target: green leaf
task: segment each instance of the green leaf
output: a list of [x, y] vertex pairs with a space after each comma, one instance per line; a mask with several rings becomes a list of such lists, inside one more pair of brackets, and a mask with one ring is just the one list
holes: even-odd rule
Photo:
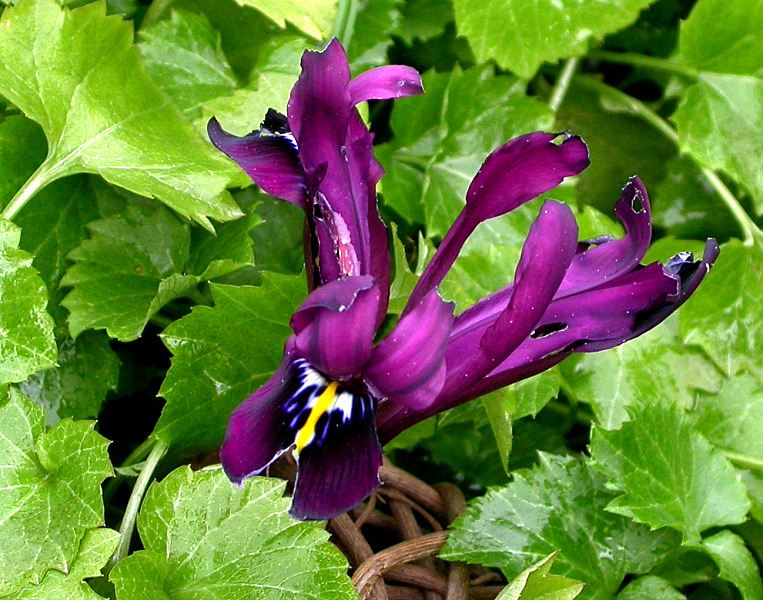
[[[304, 236], [304, 212], [299, 208], [287, 202], [273, 198], [263, 193], [258, 193], [254, 212], [263, 222], [249, 233], [253, 241], [254, 260], [257, 270], [291, 274], [300, 274], [304, 268], [303, 240]], [[248, 188], [241, 193], [254, 194], [254, 188]]]
[[0, 218], [0, 333], [0, 384], [23, 381], [31, 374], [54, 366], [56, 359], [56, 347], [53, 332], [53, 320], [46, 310], [48, 298], [47, 290], [32, 265], [32, 256], [18, 248], [21, 230], [10, 222]]
[[163, 342], [173, 353], [172, 365], [159, 392], [167, 401], [154, 433], [157, 437], [171, 446], [177, 453], [196, 452], [219, 447], [229, 415], [236, 406], [261, 386], [280, 364], [284, 342], [291, 332], [288, 322], [307, 292], [303, 277], [272, 274], [264, 274], [262, 287], [211, 286], [215, 307], [195, 307], [191, 314], [173, 323], [162, 335]]
[[763, 438], [760, 434], [760, 426], [763, 421], [763, 384], [745, 372], [725, 381], [717, 394], [700, 393], [697, 398], [696, 409], [697, 419], [695, 426], [712, 443], [721, 448], [763, 460]]
[[684, 600], [687, 598], [674, 588], [669, 582], [662, 578], [650, 575], [635, 580], [628, 584], [617, 596], [617, 600]]
[[720, 258], [685, 309], [691, 315], [681, 321], [681, 335], [685, 343], [699, 345], [727, 376], [732, 377], [745, 368], [763, 382], [763, 336], [757, 335], [763, 326], [763, 316], [758, 299], [763, 297], [763, 249], [758, 245], [748, 247], [736, 240], [723, 245]]
[[227, 131], [242, 136], [259, 127], [269, 108], [273, 108], [285, 114], [290, 91], [300, 74], [300, 57], [308, 46], [305, 39], [297, 37], [283, 37], [269, 40], [263, 47], [253, 68], [251, 80], [246, 87], [239, 89], [227, 96], [218, 98], [205, 104], [203, 122], [204, 127], [208, 118], [215, 116]]
[[104, 479], [113, 474], [107, 451], [108, 441], [93, 431], [94, 422], [64, 420], [46, 433], [43, 411], [11, 387], [5, 400], [0, 398], [0, 422], [2, 426], [0, 442], [0, 521], [0, 595], [12, 594], [28, 583], [39, 584], [48, 569], [68, 572], [75, 558], [86, 530], [103, 525], [104, 512], [100, 486]]
[[493, 59], [499, 64], [525, 79], [531, 78], [543, 62], [555, 62], [561, 58], [580, 56], [586, 52], [591, 41], [601, 40], [604, 35], [618, 31], [636, 20], [641, 10], [655, 0], [612, 0], [605, 5], [593, 0], [454, 0], [456, 23], [459, 34], [466, 36], [479, 62], [484, 62]]
[[131, 25], [118, 16], [105, 16], [105, 2], [96, 2], [74, 10], [63, 8], [53, 0], [26, 0], [3, 11], [0, 32], [0, 53], [5, 57], [0, 66], [0, 93], [42, 126], [48, 141], [48, 155], [33, 184], [41, 186], [63, 176], [81, 172], [97, 173], [113, 183], [145, 196], [155, 196], [180, 213], [211, 229], [209, 218], [228, 220], [242, 214], [224, 188], [227, 182], [225, 162], [212, 146], [204, 142], [147, 75], [133, 46]]
[[550, 574], [550, 570], [559, 553], [553, 553], [524, 571], [503, 589], [495, 600], [572, 600], [579, 596], [585, 584], [573, 579]]
[[413, 272], [409, 266], [405, 248], [398, 235], [398, 229], [396, 223], [391, 223], [393, 251], [393, 270], [394, 274], [390, 286], [389, 312], [399, 315], [404, 309], [410, 296], [425, 268], [435, 251], [434, 245], [419, 233], [415, 251], [416, 263]]
[[20, 115], [11, 115], [6, 117], [0, 117], [0, 207], [4, 207], [45, 158], [46, 154], [46, 144], [45, 137], [40, 127], [32, 121]]
[[318, 40], [328, 40], [331, 34], [337, 10], [337, 0], [317, 0], [307, 3], [295, 3], [288, 0], [236, 0], [240, 5], [255, 8], [282, 28], [286, 27], [287, 21], [301, 31]]
[[266, 600], [300, 598], [350, 600], [357, 597], [346, 573], [347, 565], [343, 556], [328, 543], [328, 534], [319, 523], [296, 522], [286, 513], [290, 501], [282, 497], [285, 482], [259, 477], [248, 479], [240, 489], [229, 482], [220, 468], [192, 472], [188, 466], [174, 471], [161, 482], [152, 484], [143, 503], [138, 519], [138, 529], [145, 549], [132, 554], [116, 565], [111, 574], [118, 600], [166, 600], [173, 597], [214, 598], [218, 600]]
[[20, 385], [21, 391], [28, 397], [45, 410], [47, 426], [53, 426], [64, 418], [84, 419], [97, 417], [101, 406], [108, 392], [116, 389], [119, 375], [119, 360], [110, 347], [108, 337], [101, 332], [86, 332], [74, 339], [66, 338], [59, 344], [57, 367], [33, 375]]
[[88, 224], [91, 236], [68, 255], [75, 263], [62, 279], [62, 285], [74, 287], [61, 303], [70, 311], [69, 325], [74, 337], [86, 329], [106, 329], [110, 336], [126, 341], [138, 338], [149, 319], [163, 306], [174, 299], [191, 293], [202, 280], [218, 277], [246, 264], [251, 264], [253, 259], [248, 231], [256, 222], [256, 218], [248, 217], [220, 226], [216, 236], [206, 232], [195, 232], [192, 240], [189, 224], [181, 222], [161, 205], [145, 206], [128, 206], [125, 212]]
[[105, 528], [89, 529], [83, 538], [79, 548], [79, 552], [67, 574], [53, 570], [47, 572], [39, 585], [28, 585], [18, 592], [9, 596], [3, 596], [4, 600], [59, 600], [64, 598], [68, 600], [98, 600], [102, 598], [91, 589], [84, 579], [100, 576], [102, 568], [116, 548], [119, 537], [118, 532]]
[[763, 173], [760, 168], [760, 158], [763, 154], [763, 139], [757, 134], [763, 127], [763, 80], [754, 77], [711, 73], [701, 73], [698, 82], [686, 90], [681, 103], [673, 118], [677, 126], [682, 150], [689, 153], [706, 168], [722, 170], [744, 187], [754, 199], [758, 213], [763, 212]]
[[61, 285], [74, 287], [61, 303], [70, 311], [69, 326], [73, 337], [87, 329], [106, 329], [110, 336], [126, 342], [139, 337], [148, 320], [166, 303], [190, 291], [199, 282], [198, 278], [181, 275], [182, 267], [189, 258], [190, 248], [189, 225], [181, 222], [171, 213], [159, 205], [154, 210], [130, 206], [124, 214], [112, 216], [89, 224], [91, 236], [68, 255], [76, 263], [68, 269]]
[[742, 538], [728, 530], [724, 530], [702, 541], [702, 545], [713, 558], [719, 569], [719, 577], [730, 582], [736, 586], [744, 600], [758, 600], [763, 597], [763, 584], [758, 566], [750, 551], [746, 547]]
[[509, 579], [514, 578], [530, 565], [558, 550], [560, 554], [555, 566], [555, 573], [582, 581], [587, 585], [581, 598], [608, 598], [616, 592], [627, 574], [638, 574], [647, 572], [660, 561], [663, 554], [676, 544], [676, 536], [669, 530], [653, 531], [624, 517], [603, 510], [616, 494], [606, 488], [606, 479], [585, 463], [541, 453], [541, 463], [533, 469], [516, 471], [514, 480], [504, 487], [491, 490], [483, 497], [471, 502], [464, 516], [456, 521], [441, 556], [448, 560], [457, 560], [501, 568]]
[[406, 43], [412, 44], [414, 39], [426, 40], [441, 34], [448, 23], [454, 21], [453, 4], [452, 0], [408, 0], [403, 7], [403, 19], [400, 26], [396, 32]]
[[365, 0], [357, 14], [351, 42], [347, 50], [352, 73], [358, 74], [370, 68], [388, 63], [387, 52], [392, 43], [391, 34], [397, 34], [402, 18], [400, 11], [402, 0]]
[[209, 101], [232, 92], [237, 86], [237, 80], [222, 50], [220, 36], [211, 26], [206, 16], [183, 10], [173, 10], [170, 19], [161, 21], [141, 30], [138, 36], [138, 47], [143, 58], [143, 62], [150, 76], [175, 103], [181, 111], [188, 113]]
[[743, 75], [763, 75], [763, 65], [760, 60], [763, 50], [763, 39], [760, 35], [760, 24], [763, 19], [763, 4], [758, 0], [737, 0], [733, 3], [722, 0], [699, 0], [694, 5], [688, 18], [681, 23], [679, 42], [679, 55], [682, 62], [689, 66], [705, 71]]
[[[493, 67], [488, 65], [464, 71], [457, 68], [450, 74], [430, 72], [423, 76], [425, 96], [397, 101], [390, 121], [395, 136], [393, 141], [380, 147], [378, 157], [387, 173], [384, 183], [384, 199], [387, 204], [410, 222], [425, 223], [428, 237], [443, 236], [465, 203], [465, 194], [470, 182], [489, 153], [515, 136], [534, 130], [552, 128], [553, 116], [548, 107], [525, 95], [525, 85], [512, 76], [495, 76]], [[478, 95], [473, 94], [475, 89], [481, 90]]]
[[750, 504], [739, 473], [721, 456], [717, 453], [703, 436], [692, 428], [690, 416], [674, 406], [651, 404], [633, 410], [631, 422], [623, 423], [621, 430], [611, 431], [595, 428], [591, 440], [591, 455], [597, 468], [605, 474], [613, 487], [623, 492], [607, 506], [607, 510], [630, 517], [654, 528], [671, 527], [681, 532], [685, 542], [698, 542], [700, 533], [710, 527], [741, 523], [745, 520]]
[[698, 390], [717, 391], [723, 379], [712, 362], [707, 359], [701, 350], [683, 344], [678, 335], [678, 319], [674, 317], [647, 334], [604, 352], [583, 354], [564, 362], [561, 366], [562, 373], [576, 399], [591, 405], [596, 416], [597, 424], [608, 430], [619, 428], [624, 421], [631, 420], [629, 411], [668, 398], [676, 405], [688, 409], [693, 407]]

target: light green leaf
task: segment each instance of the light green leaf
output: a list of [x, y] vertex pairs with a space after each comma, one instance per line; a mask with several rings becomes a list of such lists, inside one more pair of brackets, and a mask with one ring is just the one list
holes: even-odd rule
[[763, 53], [763, 38], [760, 34], [760, 24], [763, 20], [763, 3], [759, 0], [737, 0], [733, 3], [722, 0], [699, 0], [694, 5], [688, 18], [681, 23], [679, 41], [679, 55], [683, 64], [705, 71], [743, 75], [763, 75], [763, 63], [759, 60]]
[[269, 40], [262, 49], [252, 72], [251, 80], [246, 87], [237, 90], [230, 95], [212, 100], [204, 105], [202, 124], [205, 128], [207, 120], [214, 115], [228, 132], [242, 136], [258, 128], [270, 107], [285, 114], [290, 91], [300, 74], [300, 61], [302, 54], [308, 46], [306, 40], [296, 37], [283, 37]]
[[454, 0], [456, 23], [459, 34], [466, 36], [479, 62], [493, 60], [525, 79], [531, 78], [543, 62], [555, 62], [559, 59], [584, 55], [591, 41], [601, 40], [606, 34], [615, 32], [635, 21], [642, 9], [650, 5], [654, 0], [612, 0], [604, 4], [595, 0]]
[[219, 447], [230, 414], [237, 405], [261, 386], [280, 364], [284, 343], [291, 331], [287, 323], [307, 292], [303, 277], [271, 274], [264, 274], [262, 287], [211, 286], [215, 307], [195, 307], [191, 314], [173, 323], [161, 336], [173, 355], [172, 366], [159, 392], [167, 401], [153, 434], [170, 445], [175, 453], [196, 452]]
[[613, 487], [623, 493], [607, 505], [607, 510], [630, 517], [654, 528], [671, 527], [681, 532], [686, 543], [694, 543], [700, 539], [700, 533], [710, 527], [741, 523], [745, 520], [750, 504], [739, 473], [717, 452], [703, 436], [692, 428], [690, 417], [679, 408], [662, 404], [651, 404], [632, 410], [632, 421], [623, 423], [620, 430], [610, 431], [595, 427], [591, 442], [591, 453], [595, 467], [604, 473]]
[[763, 584], [758, 566], [753, 556], [740, 537], [728, 530], [724, 530], [702, 541], [702, 545], [713, 558], [719, 569], [719, 577], [730, 582], [736, 586], [744, 600], [760, 600], [763, 596]]
[[681, 103], [673, 118], [677, 126], [682, 150], [689, 153], [705, 167], [722, 170], [743, 186], [754, 199], [758, 213], [763, 211], [763, 172], [760, 168], [760, 160], [763, 155], [763, 138], [757, 134], [763, 127], [763, 80], [755, 77], [701, 72], [698, 82], [686, 90]]
[[282, 481], [257, 477], [248, 479], [240, 489], [229, 481], [220, 468], [192, 472], [189, 467], [182, 467], [149, 488], [138, 518], [138, 528], [145, 550], [138, 551], [116, 565], [111, 574], [118, 600], [164, 600], [175, 597], [212, 598], [219, 600], [267, 600], [300, 598], [341, 600], [357, 598], [348, 576], [346, 559], [328, 543], [329, 534], [319, 524], [295, 521], [286, 513], [290, 501], [282, 496], [286, 484]]
[[572, 600], [578, 596], [586, 584], [568, 578], [550, 574], [550, 570], [559, 553], [553, 553], [524, 571], [503, 589], [495, 600]]
[[396, 223], [391, 223], [393, 251], [393, 264], [394, 274], [390, 286], [390, 297], [388, 311], [398, 315], [402, 313], [412, 292], [425, 268], [435, 251], [433, 244], [429, 241], [424, 239], [423, 235], [419, 234], [415, 252], [416, 264], [413, 270], [409, 267], [405, 248], [398, 235], [398, 229]]
[[49, 153], [34, 182], [41, 186], [61, 177], [81, 172], [97, 173], [113, 183], [145, 196], [155, 196], [180, 213], [211, 229], [209, 218], [228, 220], [242, 214], [224, 188], [227, 182], [225, 162], [212, 146], [204, 142], [147, 75], [132, 42], [132, 27], [118, 15], [106, 17], [104, 2], [96, 2], [70, 11], [53, 0], [25, 0], [16, 6], [5, 8], [0, 23], [0, 53], [5, 57], [0, 66], [0, 93], [42, 126], [48, 141]]
[[[561, 365], [562, 373], [576, 399], [592, 406], [598, 425], [607, 430], [619, 428], [624, 421], [631, 420], [629, 410], [668, 399], [676, 405], [688, 409], [693, 406], [698, 390], [717, 391], [722, 383], [722, 376], [701, 350], [683, 344], [678, 335], [678, 319], [674, 316], [665, 323], [638, 338], [604, 352], [583, 354], [572, 358]], [[692, 319], [695, 313], [691, 310], [688, 319]]]
[[[422, 79], [427, 93], [422, 97], [396, 101], [391, 118], [391, 127], [395, 136], [393, 141], [380, 147], [378, 157], [388, 175], [383, 182], [385, 203], [409, 221], [425, 224], [428, 237], [443, 236], [465, 203], [465, 193], [472, 179], [489, 153], [512, 138], [530, 131], [552, 128], [554, 118], [548, 107], [525, 95], [525, 85], [513, 77], [495, 75], [492, 67], [488, 65], [463, 71], [457, 68], [450, 74], [426, 73]], [[481, 90], [478, 95], [473, 94], [475, 89]]]
[[221, 47], [220, 35], [211, 27], [205, 16], [180, 9], [172, 10], [170, 19], [161, 21], [139, 31], [138, 45], [147, 71], [160, 88], [169, 95], [181, 111], [188, 113], [209, 101], [232, 92], [238, 85]]
[[104, 528], [87, 530], [80, 545], [79, 552], [68, 574], [53, 570], [47, 572], [39, 585], [28, 585], [18, 592], [9, 596], [3, 596], [4, 600], [83, 600], [100, 600], [102, 597], [95, 593], [83, 579], [100, 576], [101, 570], [115, 549], [120, 535], [115, 531]]
[[729, 377], [733, 377], [742, 369], [746, 368], [763, 382], [763, 336], [758, 334], [763, 328], [763, 317], [758, 299], [763, 297], [763, 248], [757, 245], [748, 247], [736, 241], [724, 244], [717, 263], [688, 304], [686, 310], [691, 314], [681, 321], [680, 331], [685, 343], [700, 345], [707, 354]]
[[43, 412], [12, 387], [5, 399], [0, 398], [0, 422], [2, 426], [0, 441], [0, 532], [0, 596], [16, 592], [28, 583], [39, 585], [49, 568], [68, 573], [77, 556], [81, 541], [86, 530], [103, 525], [104, 512], [100, 485], [105, 478], [113, 474], [107, 451], [108, 441], [93, 431], [94, 422], [64, 420], [46, 433]]
[[696, 409], [697, 419], [695, 426], [712, 443], [721, 448], [763, 460], [763, 436], [761, 436], [761, 424], [763, 424], [763, 384], [745, 372], [725, 381], [717, 394], [700, 393], [697, 398]]
[[46, 423], [50, 428], [64, 418], [84, 419], [97, 417], [101, 406], [108, 392], [116, 389], [119, 375], [119, 359], [110, 347], [108, 337], [101, 332], [86, 332], [74, 339], [66, 338], [58, 346], [58, 366], [32, 375], [29, 379], [21, 383], [20, 388], [24, 394], [45, 410]]
[[36, 270], [32, 266], [32, 256], [18, 248], [21, 232], [19, 228], [0, 217], [0, 384], [23, 381], [31, 374], [54, 366], [56, 359], [56, 347], [53, 332], [53, 320], [46, 310], [48, 299], [47, 291]]
[[61, 283], [74, 288], [61, 303], [70, 311], [69, 324], [73, 337], [86, 329], [106, 329], [110, 336], [126, 341], [138, 338], [149, 319], [163, 306], [174, 299], [191, 293], [202, 280], [217, 277], [252, 262], [251, 242], [248, 236], [248, 228], [255, 225], [256, 218], [248, 217], [220, 226], [217, 236], [207, 233], [194, 234], [192, 252], [190, 227], [160, 205], [142, 207], [128, 206], [125, 212], [88, 224], [92, 235], [68, 255], [75, 263], [67, 272]]
[[617, 600], [684, 600], [687, 598], [672, 586], [668, 581], [659, 577], [650, 575], [635, 580], [628, 584], [617, 596]]
[[587, 463], [541, 453], [541, 464], [532, 469], [516, 471], [514, 480], [504, 487], [491, 490], [483, 497], [471, 502], [464, 516], [456, 521], [441, 555], [448, 560], [457, 560], [501, 568], [509, 579], [516, 577], [526, 568], [556, 551], [561, 551], [554, 568], [557, 574], [579, 580], [587, 585], [580, 598], [609, 598], [617, 591], [626, 575], [646, 573], [661, 560], [662, 555], [678, 542], [671, 530], [653, 531], [624, 517], [603, 510], [616, 494], [606, 488], [606, 478], [589, 468]]
[[255, 8], [281, 27], [285, 29], [287, 21], [301, 31], [318, 40], [328, 40], [331, 34], [337, 10], [337, 0], [314, 0], [308, 3], [295, 3], [288, 0], [236, 0], [240, 5]]

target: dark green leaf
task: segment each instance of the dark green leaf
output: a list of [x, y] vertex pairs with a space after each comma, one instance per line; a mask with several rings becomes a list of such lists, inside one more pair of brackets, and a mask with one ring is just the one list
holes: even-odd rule
[[424, 40], [440, 35], [444, 30], [446, 25], [454, 20], [453, 5], [452, 0], [408, 0], [403, 10], [403, 19], [400, 27], [395, 33], [409, 44], [416, 38]]
[[626, 575], [648, 572], [678, 540], [669, 530], [653, 531], [628, 519], [603, 510], [616, 494], [606, 488], [606, 479], [588, 466], [573, 459], [541, 454], [541, 464], [531, 470], [514, 472], [515, 479], [504, 487], [490, 491], [486, 496], [470, 503], [465, 515], [456, 522], [442, 554], [447, 560], [458, 560], [498, 567], [511, 579], [531, 564], [559, 549], [560, 554], [555, 566], [556, 573], [587, 583], [581, 598], [608, 598], [617, 591]]
[[19, 228], [0, 217], [0, 333], [0, 384], [23, 381], [31, 374], [54, 366], [56, 358], [56, 348], [53, 330], [53, 318], [45, 311], [48, 300], [47, 291], [36, 270], [32, 265], [32, 256], [18, 248], [21, 232]]
[[617, 600], [685, 600], [686, 597], [678, 591], [667, 581], [659, 577], [649, 575], [635, 580], [628, 584], [617, 596]]
[[241, 489], [229, 482], [220, 468], [192, 472], [188, 466], [173, 472], [160, 483], [151, 484], [138, 517], [138, 527], [145, 550], [138, 551], [116, 565], [111, 575], [118, 600], [153, 600], [177, 597], [212, 598], [219, 600], [268, 600], [296, 598], [350, 600], [357, 597], [346, 571], [346, 560], [328, 541], [328, 534], [319, 524], [294, 521], [287, 513], [289, 500], [281, 497], [286, 483], [282, 481], [257, 477], [246, 480]]
[[77, 556], [81, 541], [87, 530], [102, 525], [105, 519], [100, 484], [113, 473], [107, 451], [108, 441], [93, 431], [94, 422], [65, 420], [46, 433], [43, 410], [12, 388], [4, 392], [0, 391], [0, 421], [2, 428], [0, 439], [0, 518], [0, 594], [5, 595], [17, 591], [28, 583], [39, 585], [48, 569], [67, 572]]
[[111, 350], [107, 336], [100, 332], [86, 332], [74, 339], [67, 338], [59, 344], [58, 353], [57, 368], [49, 369], [33, 375], [26, 381], [21, 384], [20, 388], [28, 397], [45, 410], [47, 426], [52, 426], [64, 418], [84, 419], [97, 417], [101, 406], [109, 391], [116, 389], [119, 373], [119, 361], [115, 353]]
[[212, 146], [205, 143], [146, 74], [132, 41], [132, 27], [119, 16], [105, 17], [105, 3], [97, 2], [69, 11], [53, 0], [28, 0], [3, 12], [0, 30], [0, 52], [5, 57], [0, 66], [0, 92], [42, 126], [48, 140], [49, 152], [36, 181], [42, 185], [69, 174], [88, 172], [100, 174], [109, 181], [144, 196], [155, 196], [180, 213], [211, 229], [209, 218], [228, 220], [242, 214], [224, 188], [227, 181], [225, 162]]
[[661, 403], [655, 403], [634, 409], [631, 414], [632, 421], [623, 423], [620, 430], [610, 431], [595, 427], [591, 442], [591, 453], [595, 466], [605, 474], [613, 487], [624, 493], [608, 504], [607, 509], [645, 523], [654, 528], [671, 527], [681, 532], [686, 542], [698, 542], [701, 532], [711, 527], [740, 523], [744, 521], [750, 506], [740, 475], [727, 461], [714, 450], [706, 438], [692, 428], [691, 418], [679, 408], [667, 405], [668, 397]]
[[728, 581], [735, 585], [740, 592], [744, 600], [758, 600], [763, 597], [763, 584], [759, 569], [752, 555], [741, 538], [728, 530], [724, 530], [702, 541], [702, 545], [713, 558], [719, 569], [719, 577]]
[[387, 51], [392, 42], [390, 34], [398, 32], [402, 18], [400, 11], [402, 0], [365, 0], [357, 14], [352, 39], [347, 51], [353, 74], [358, 74], [367, 69], [385, 64], [387, 60]]
[[159, 393], [168, 400], [154, 433], [179, 453], [194, 453], [220, 446], [229, 415], [236, 406], [260, 387], [280, 364], [284, 342], [290, 333], [289, 321], [307, 291], [303, 277], [272, 274], [264, 274], [262, 287], [211, 286], [215, 307], [195, 307], [191, 314], [175, 322], [162, 335], [164, 342], [174, 355], [171, 367]]
[[210, 25], [206, 17], [183, 10], [173, 10], [170, 19], [159, 22], [140, 31], [138, 46], [148, 73], [164, 92], [169, 95], [181, 111], [190, 112], [212, 99], [231, 93], [237, 86], [237, 81], [222, 51], [220, 36]]
[[[489, 153], [513, 137], [534, 130], [551, 128], [553, 120], [550, 110], [536, 100], [525, 96], [524, 85], [513, 77], [495, 75], [491, 66], [462, 71], [457, 68], [450, 74], [426, 73], [423, 80], [427, 95], [398, 101], [393, 110], [391, 125], [395, 139], [379, 149], [379, 158], [388, 174], [384, 181], [384, 197], [387, 204], [410, 222], [425, 223], [428, 237], [443, 236], [463, 206], [468, 185]], [[475, 89], [481, 90], [478, 95], [473, 94]]]
[[593, 0], [454, 0], [456, 22], [459, 34], [467, 37], [478, 61], [483, 62], [493, 59], [500, 65], [526, 79], [531, 78], [543, 62], [555, 62], [559, 59], [584, 55], [591, 41], [595, 41], [634, 22], [642, 9], [655, 0], [612, 0], [605, 5]]

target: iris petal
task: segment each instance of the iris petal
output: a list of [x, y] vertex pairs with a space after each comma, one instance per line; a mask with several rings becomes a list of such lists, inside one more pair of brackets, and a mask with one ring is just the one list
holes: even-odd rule
[[411, 295], [409, 306], [414, 305], [429, 291], [439, 285], [456, 259], [463, 245], [479, 223], [509, 212], [558, 185], [564, 178], [578, 174], [589, 164], [587, 148], [579, 137], [569, 136], [560, 144], [554, 142], [560, 136], [537, 132], [512, 140], [492, 153], [486, 160], [472, 182], [467, 194], [467, 203], [446, 235]]
[[382, 397], [396, 403], [421, 410], [432, 404], [443, 386], [445, 377], [444, 353], [452, 326], [454, 304], [444, 302], [435, 291], [431, 291], [419, 305], [401, 319], [391, 333], [374, 348], [369, 364], [365, 370], [366, 379]]
[[352, 80], [348, 87], [353, 105], [369, 100], [384, 100], [410, 96], [423, 93], [423, 87], [419, 73], [411, 67], [398, 65], [391, 65], [374, 68], [361, 74]]
[[344, 380], [359, 374], [371, 355], [380, 290], [371, 276], [356, 276], [333, 281], [314, 290], [303, 303], [292, 318], [291, 325], [296, 334], [296, 347], [299, 354], [332, 379]]
[[274, 196], [304, 208], [306, 199], [305, 176], [296, 150], [286, 137], [275, 135], [264, 135], [257, 130], [243, 137], [238, 137], [224, 131], [216, 119], [212, 118], [207, 125], [208, 134], [214, 145], [238, 164], [262, 190]]
[[375, 411], [368, 398], [364, 410], [356, 409], [350, 418], [342, 421], [342, 411], [334, 411], [334, 420], [325, 424], [329, 430], [322, 442], [309, 444], [298, 454], [298, 473], [290, 513], [295, 518], [305, 520], [316, 520], [329, 519], [354, 507], [370, 495], [381, 483], [378, 476], [383, 454], [376, 432]]

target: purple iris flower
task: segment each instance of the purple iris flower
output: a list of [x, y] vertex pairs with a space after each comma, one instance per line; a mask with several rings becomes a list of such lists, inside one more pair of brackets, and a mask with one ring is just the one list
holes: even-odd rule
[[290, 321], [294, 334], [286, 341], [283, 361], [273, 377], [233, 412], [221, 451], [223, 468], [234, 483], [260, 473], [291, 448], [299, 466], [290, 514], [301, 519], [327, 519], [354, 507], [378, 488], [383, 443], [425, 418], [549, 368], [572, 353], [608, 349], [644, 333], [677, 309], [698, 286], [719, 253], [717, 243], [709, 239], [702, 260], [694, 262], [689, 254], [680, 254], [665, 264], [640, 265], [651, 239], [650, 207], [646, 191], [636, 177], [626, 185], [614, 210], [627, 231], [621, 240], [606, 237], [580, 242], [574, 215], [564, 203], [546, 200], [526, 239], [513, 283], [453, 318], [453, 304], [440, 299], [437, 290], [470, 234], [481, 222], [507, 213], [582, 171], [589, 164], [587, 148], [579, 137], [536, 132], [512, 140], [489, 155], [468, 189], [465, 206], [435, 253], [392, 331], [374, 344], [388, 305], [390, 260], [386, 230], [377, 213], [375, 188], [383, 172], [373, 156], [372, 139], [354, 107], [360, 101], [404, 96], [422, 92], [419, 74], [405, 66], [380, 67], [351, 80], [344, 50], [335, 40], [321, 53], [307, 52], [302, 59], [302, 73], [291, 94], [286, 118], [271, 110], [259, 130], [241, 138], [225, 133], [214, 119], [208, 127], [211, 140], [242, 167], [264, 191], [304, 208], [308, 226], [306, 256], [318, 265], [309, 277], [312, 291]]

